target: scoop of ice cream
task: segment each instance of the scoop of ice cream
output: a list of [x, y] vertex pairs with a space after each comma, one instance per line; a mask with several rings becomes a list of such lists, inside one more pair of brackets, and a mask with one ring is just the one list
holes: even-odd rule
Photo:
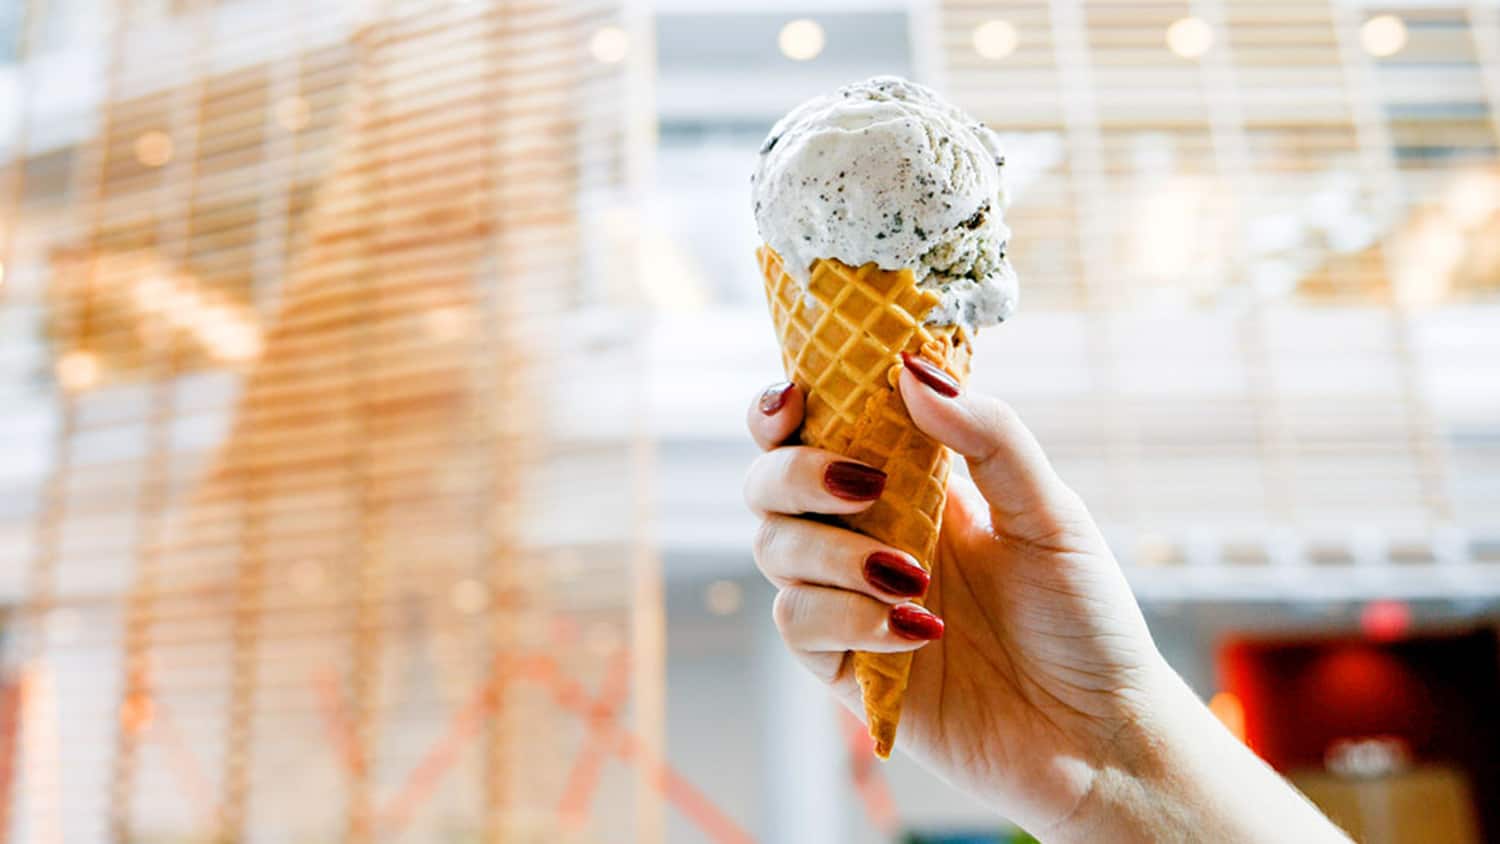
[[788, 273], [806, 283], [814, 260], [831, 257], [855, 267], [871, 262], [886, 270], [912, 269], [921, 287], [938, 291], [942, 302], [926, 319], [934, 325], [962, 324], [971, 330], [1005, 320], [1014, 310], [1018, 293], [1016, 277], [1004, 255], [1010, 233], [1003, 220], [1002, 155], [994, 133], [923, 86], [895, 77], [882, 75], [803, 103], [778, 122], [763, 143], [753, 181], [754, 214], [761, 238], [782, 257]]

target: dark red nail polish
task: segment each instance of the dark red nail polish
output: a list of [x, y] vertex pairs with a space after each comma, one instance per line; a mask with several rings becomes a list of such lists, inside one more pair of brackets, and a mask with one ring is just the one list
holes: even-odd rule
[[944, 632], [944, 622], [937, 616], [914, 604], [901, 604], [890, 610], [888, 623], [891, 630], [897, 634], [906, 638], [920, 640], [933, 640], [941, 638]]
[[886, 474], [880, 470], [866, 465], [849, 461], [837, 461], [829, 464], [825, 470], [823, 482], [826, 489], [834, 495], [845, 500], [858, 501], [872, 501], [878, 499], [883, 491], [886, 481]]
[[759, 410], [766, 415], [774, 415], [783, 408], [790, 392], [794, 386], [791, 382], [783, 382], [772, 385], [764, 390], [759, 400]]
[[919, 356], [903, 352], [902, 359], [905, 366], [918, 380], [939, 394], [950, 398], [958, 396], [961, 389], [959, 383], [944, 371], [929, 361]]
[[904, 597], [914, 597], [922, 595], [926, 590], [930, 580], [929, 574], [903, 556], [885, 551], [876, 551], [866, 558], [863, 569], [865, 579], [873, 586], [889, 594]]

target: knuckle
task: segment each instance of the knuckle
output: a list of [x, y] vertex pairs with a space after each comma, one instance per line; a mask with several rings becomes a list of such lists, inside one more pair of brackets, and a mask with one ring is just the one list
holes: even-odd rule
[[758, 512], [762, 509], [759, 499], [759, 492], [762, 479], [767, 473], [768, 466], [767, 461], [772, 453], [757, 456], [750, 464], [746, 471], [742, 488], [743, 498], [748, 508]]
[[847, 652], [837, 654], [825, 653], [808, 655], [802, 661], [807, 670], [820, 682], [831, 685], [837, 683], [843, 672], [846, 664], [849, 660], [849, 654]]
[[779, 591], [773, 603], [772, 611], [773, 619], [777, 627], [785, 635], [796, 626], [802, 614], [806, 601], [805, 591], [797, 587], [789, 587]]
[[769, 558], [783, 531], [783, 520], [773, 516], [761, 520], [752, 542], [753, 554], [758, 564], [765, 568], [764, 562]]
[[811, 506], [816, 499], [810, 495], [809, 489], [814, 477], [821, 477], [824, 461], [820, 455], [803, 447], [790, 447], [777, 450], [781, 453], [782, 461], [778, 467], [777, 481], [788, 512], [800, 512]]
[[751, 468], [746, 471], [742, 486], [742, 494], [743, 500], [747, 507], [753, 511], [757, 509], [755, 504], [754, 495], [754, 464], [752, 463]]
[[968, 456], [981, 460], [988, 460], [1006, 447], [1006, 443], [1019, 424], [1019, 417], [1009, 404], [997, 398], [989, 396], [981, 396], [969, 406], [970, 420], [979, 436], [979, 442], [975, 443], [976, 450]]
[[1042, 497], [1034, 508], [1016, 520], [1021, 533], [1033, 544], [1052, 545], [1073, 543], [1079, 537], [1088, 535], [1093, 529], [1092, 517], [1081, 497], [1070, 488], [1059, 483]]
[[984, 401], [980, 403], [978, 411], [980, 420], [986, 430], [998, 437], [1005, 431], [1013, 427], [1019, 420], [1019, 416], [1010, 404], [1001, 399], [994, 397], [985, 397]]

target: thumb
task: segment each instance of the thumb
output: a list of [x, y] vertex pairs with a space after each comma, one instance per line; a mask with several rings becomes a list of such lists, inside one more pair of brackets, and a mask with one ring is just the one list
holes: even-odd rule
[[937, 367], [919, 356], [903, 355], [905, 366], [898, 383], [910, 416], [920, 429], [966, 458], [975, 484], [991, 506], [996, 528], [1011, 534], [1034, 534], [1054, 528], [1059, 520], [1079, 507], [1077, 496], [1058, 477], [1037, 440], [1010, 406], [993, 397], [960, 390], [958, 383]]

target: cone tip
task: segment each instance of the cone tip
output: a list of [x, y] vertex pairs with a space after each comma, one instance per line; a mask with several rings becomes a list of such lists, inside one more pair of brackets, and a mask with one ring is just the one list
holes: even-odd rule
[[893, 748], [896, 730], [896, 725], [887, 719], [875, 716], [873, 713], [869, 713], [869, 734], [874, 743], [874, 752], [880, 759], [888, 759]]

